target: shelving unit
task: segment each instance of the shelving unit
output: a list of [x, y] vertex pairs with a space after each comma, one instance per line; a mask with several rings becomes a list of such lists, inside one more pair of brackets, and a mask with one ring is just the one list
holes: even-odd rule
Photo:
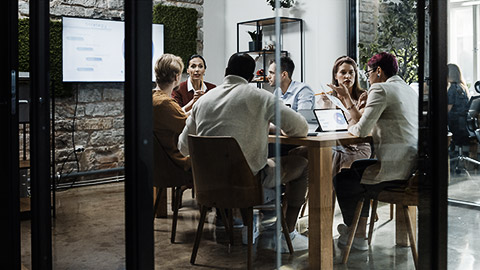
[[[30, 106], [31, 102], [30, 93], [30, 77], [28, 72], [20, 72], [19, 77], [18, 97], [19, 109], [19, 118], [18, 122], [21, 133], [22, 140], [20, 157], [19, 161], [20, 179], [20, 216], [22, 220], [30, 219], [31, 213], [30, 196], [30, 168], [31, 168], [29, 152], [30, 152], [29, 135], [27, 135], [30, 131]], [[51, 188], [52, 192], [52, 216], [55, 217], [56, 215], [55, 203], [56, 189], [54, 177], [55, 173], [55, 146], [52, 142], [51, 155], [52, 159], [51, 166], [52, 184]], [[55, 123], [54, 119], [55, 111], [55, 99], [54, 90], [52, 90], [51, 111], [51, 141], [55, 142]]]
[[[275, 40], [275, 18], [267, 18], [241, 22], [237, 23], [237, 52], [249, 53], [257, 62], [256, 71], [263, 70], [263, 75], [257, 75], [252, 82], [261, 83], [269, 82], [266, 78], [269, 61], [275, 57], [275, 49], [269, 48], [266, 43], [265, 46], [263, 38], [270, 36], [270, 43]], [[296, 18], [280, 17], [281, 31], [280, 42], [281, 56], [290, 56], [292, 52], [297, 51], [294, 49], [288, 49], [284, 48], [284, 34], [288, 29], [289, 34], [297, 35], [299, 56], [297, 54], [297, 61], [294, 60], [296, 67], [295, 71], [300, 73], [300, 81], [304, 81], [304, 65], [303, 42], [304, 38], [303, 31], [303, 20]], [[256, 50], [250, 50], [248, 44], [251, 40], [249, 33], [255, 31], [256, 35]], [[262, 35], [258, 35], [261, 31]]]

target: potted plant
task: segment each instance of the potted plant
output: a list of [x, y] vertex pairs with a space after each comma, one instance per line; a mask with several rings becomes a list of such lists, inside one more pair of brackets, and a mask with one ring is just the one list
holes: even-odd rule
[[252, 41], [249, 42], [249, 51], [256, 51], [260, 49], [261, 48], [262, 40], [262, 31], [261, 28], [257, 34], [257, 31], [247, 31], [249, 34], [252, 40]]
[[[293, 6], [294, 2], [294, 0], [280, 0], [280, 8], [289, 8]], [[275, 0], [266, 0], [267, 3], [271, 6], [272, 6], [272, 10], [276, 9], [275, 8]]]

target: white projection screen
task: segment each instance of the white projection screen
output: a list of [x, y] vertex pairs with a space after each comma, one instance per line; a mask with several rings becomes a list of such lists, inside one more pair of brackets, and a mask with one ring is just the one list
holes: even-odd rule
[[[62, 58], [63, 82], [124, 82], [125, 78], [125, 64], [124, 51], [125, 47], [124, 22], [117, 21], [66, 17], [62, 17], [63, 28], [62, 37]], [[152, 82], [155, 81], [153, 68], [156, 60], [164, 53], [164, 26], [160, 24], [152, 24]]]

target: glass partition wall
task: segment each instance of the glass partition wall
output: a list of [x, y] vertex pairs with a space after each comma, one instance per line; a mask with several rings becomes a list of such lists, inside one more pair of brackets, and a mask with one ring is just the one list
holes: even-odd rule
[[[478, 80], [477, 53], [478, 5], [473, 1], [386, 1], [368, 0], [294, 1], [272, 1], [240, 0], [236, 1], [206, 0], [201, 4], [178, 0], [177, 5], [189, 4], [188, 16], [194, 16], [193, 51], [182, 56], [185, 67], [181, 81], [186, 82], [192, 77], [189, 56], [200, 53], [209, 66], [202, 80], [222, 87], [229, 57], [236, 52], [246, 53], [255, 60], [254, 81], [247, 85], [274, 94], [273, 116], [267, 119], [275, 126], [269, 134], [267, 156], [273, 158], [277, 166], [270, 168], [275, 179], [263, 195], [266, 205], [253, 210], [254, 238], [251, 260], [253, 268], [332, 269], [414, 269], [417, 263], [417, 269], [476, 269], [478, 245], [473, 240], [478, 208], [475, 190], [478, 167], [461, 156], [477, 159], [477, 141], [458, 147], [452, 129], [448, 137], [434, 136], [446, 130], [448, 97], [436, 89], [446, 89], [446, 47], [449, 62], [460, 66], [471, 97], [476, 96], [474, 84]], [[20, 131], [29, 131], [31, 138], [21, 136], [19, 146], [32, 150], [30, 184], [27, 170], [22, 183], [22, 174], [11, 173], [8, 178], [19, 178], [20, 196], [31, 197], [31, 216], [18, 215], [10, 209], [12, 220], [24, 217], [19, 223], [20, 239], [9, 241], [20, 250], [9, 258], [28, 268], [49, 269], [55, 268], [110, 269], [222, 268], [245, 269], [249, 252], [247, 247], [248, 233], [241, 211], [227, 211], [222, 222], [220, 209], [209, 207], [204, 221], [201, 217], [195, 185], [185, 185], [172, 192], [168, 188], [159, 197], [151, 186], [156, 165], [153, 160], [151, 91], [155, 86], [151, 79], [151, 59], [149, 47], [151, 38], [149, 27], [159, 13], [154, 13], [151, 1], [126, 1], [123, 6], [104, 7], [95, 19], [124, 22], [126, 42], [117, 48], [125, 62], [125, 82], [70, 82], [62, 85], [69, 91], [59, 94], [55, 75], [48, 77], [42, 65], [48, 62], [41, 53], [47, 46], [39, 35], [60, 35], [55, 25], [61, 23], [63, 8], [46, 2], [37, 1], [29, 11], [13, 5], [36, 22], [31, 39], [41, 42], [34, 47], [30, 82], [37, 88], [49, 82], [50, 96], [41, 91], [32, 94], [32, 126], [20, 126]], [[336, 172], [334, 165], [349, 151], [373, 146], [366, 158], [376, 157], [378, 134], [366, 134], [365, 139], [350, 135], [337, 125], [336, 132], [308, 131], [307, 137], [301, 138], [305, 130], [294, 133], [290, 127], [291, 118], [304, 116], [309, 127], [321, 119], [322, 113], [329, 102], [334, 110], [329, 115], [338, 123], [351, 118], [351, 106], [328, 96], [332, 90], [327, 84], [352, 75], [356, 76], [362, 89], [371, 89], [375, 74], [367, 63], [379, 51], [394, 52], [399, 62], [401, 78], [408, 84], [418, 104], [419, 125], [417, 165], [412, 183], [418, 179], [414, 202], [409, 209], [381, 201], [370, 205], [377, 210], [372, 219], [359, 218], [360, 241], [355, 238], [347, 260], [345, 245], [345, 198], [335, 176], [346, 171], [351, 165], [347, 162]], [[302, 176], [308, 175], [305, 204], [292, 200], [292, 187], [282, 175], [290, 173], [283, 164], [293, 157], [309, 162], [294, 166]], [[282, 92], [284, 79], [290, 76], [293, 81], [309, 86], [315, 97], [308, 112], [303, 111]], [[195, 262], [191, 264], [192, 251], [200, 221], [205, 223]], [[295, 63], [293, 76], [280, 65], [286, 55]], [[338, 57], [349, 55], [357, 64], [341, 64], [342, 68], [334, 70]], [[179, 44], [165, 41], [165, 53], [179, 54]], [[45, 160], [52, 160], [57, 177], [52, 180]], [[56, 148], [53, 156], [44, 141], [49, 137]], [[418, 249], [418, 262], [410, 246], [414, 240]], [[173, 39], [165, 20], [165, 40]], [[286, 238], [293, 240], [294, 253], [290, 254]], [[243, 30], [237, 25], [253, 23], [253, 29]], [[98, 7], [84, 7], [86, 12], [74, 15], [81, 17]], [[91, 52], [92, 47], [80, 46], [78, 51]], [[445, 17], [448, 3], [448, 42]], [[45, 98], [55, 106], [46, 110]], [[18, 194], [7, 195], [11, 201], [18, 200]], [[102, 56], [86, 57], [96, 63]], [[48, 136], [48, 123], [53, 126], [53, 132]], [[292, 209], [298, 213], [292, 223]], [[352, 68], [352, 72], [341, 72], [345, 67]], [[54, 21], [46, 28], [47, 17]], [[152, 218], [153, 205], [159, 207]], [[281, 222], [285, 213], [286, 230]], [[79, 36], [71, 36], [69, 41], [78, 40]], [[447, 146], [450, 159], [447, 163]]]
[[[478, 219], [480, 207], [480, 198], [477, 191], [479, 177], [478, 172], [479, 161], [478, 154], [478, 147], [479, 141], [476, 135], [478, 128], [478, 106], [475, 105], [477, 98], [480, 94], [478, 84], [479, 77], [478, 56], [479, 36], [478, 32], [480, 7], [477, 1], [457, 1], [449, 0], [448, 5], [448, 40], [447, 44], [448, 50], [448, 126], [450, 134], [449, 155], [449, 163], [450, 167], [448, 191], [449, 205], [449, 223], [448, 250], [449, 266], [465, 269], [475, 269], [480, 266], [478, 255], [480, 246], [475, 243], [477, 227], [474, 220]], [[463, 97], [462, 103], [458, 101], [457, 97]]]

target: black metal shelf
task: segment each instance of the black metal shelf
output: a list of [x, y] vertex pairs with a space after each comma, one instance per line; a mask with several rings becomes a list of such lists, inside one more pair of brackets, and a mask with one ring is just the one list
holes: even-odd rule
[[[262, 32], [264, 26], [270, 26], [275, 25], [275, 17], [268, 18], [246, 21], [237, 23], [237, 52], [242, 53], [257, 54], [256, 62], [261, 56], [263, 62], [260, 69], [266, 70], [268, 65], [266, 58], [271, 58], [272, 60], [275, 53], [275, 50], [262, 49], [262, 43], [257, 41], [262, 38], [258, 33]], [[257, 39], [255, 46], [255, 47], [260, 49], [240, 51], [240, 26], [254, 27], [256, 28]], [[299, 32], [300, 54], [300, 65], [296, 64], [298, 65], [300, 70], [300, 79], [303, 83], [304, 79], [304, 60], [303, 49], [304, 45], [303, 20], [297, 18], [279, 17], [280, 24], [290, 24], [295, 23], [299, 24]], [[282, 56], [289, 56], [289, 52], [287, 50], [283, 50], [283, 34], [281, 30], [280, 44], [275, 44], [275, 46], [280, 46]], [[265, 83], [269, 81], [266, 79], [266, 75], [263, 74], [264, 80], [260, 81], [253, 81], [259, 83]]]

